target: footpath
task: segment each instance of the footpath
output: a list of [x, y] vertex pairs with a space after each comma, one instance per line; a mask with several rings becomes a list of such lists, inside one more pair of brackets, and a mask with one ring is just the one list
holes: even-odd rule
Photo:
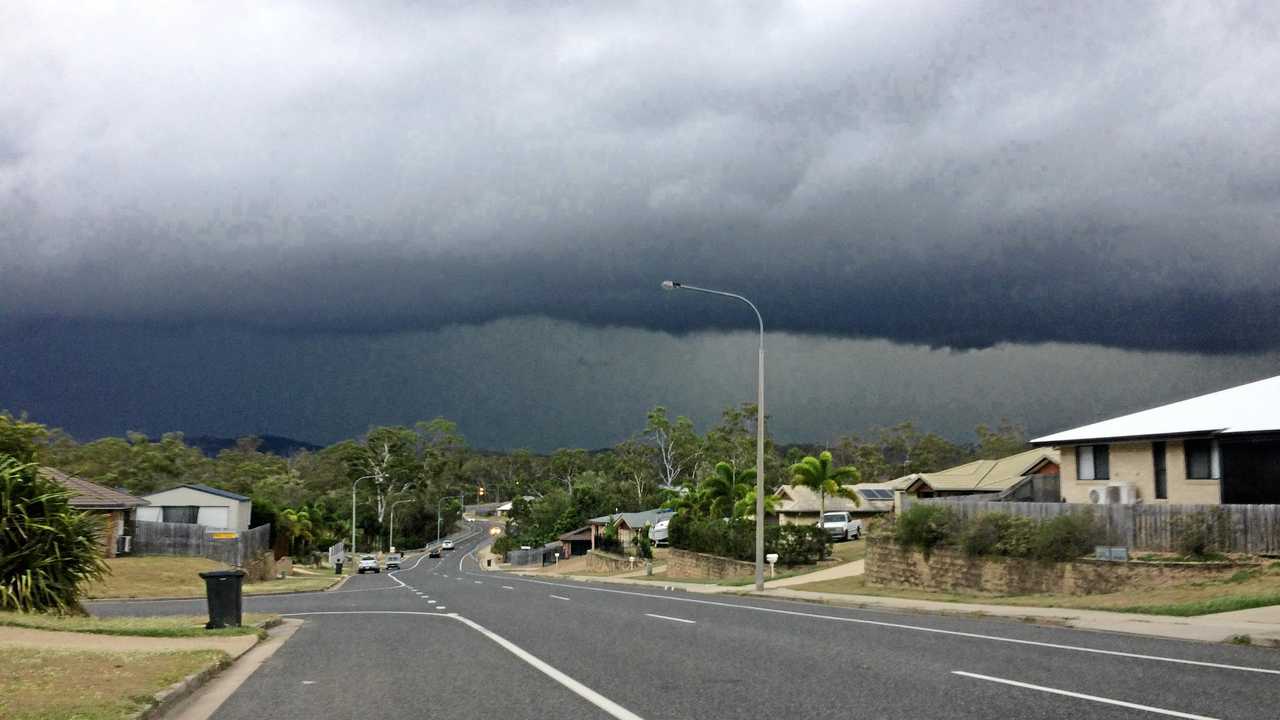
[[[647, 580], [634, 577], [562, 575], [554, 576], [579, 582], [612, 584], [696, 593], [763, 597], [841, 606], [901, 612], [1000, 618], [1080, 629], [1207, 642], [1247, 642], [1280, 647], [1280, 606], [1276, 606], [1190, 617], [1179, 617], [1090, 610], [932, 601], [890, 597], [795, 590], [791, 586], [860, 574], [864, 571], [862, 560], [808, 574], [765, 582], [765, 590], [758, 592], [748, 586], [735, 586], [667, 580]], [[532, 575], [546, 579], [550, 576], [509, 570], [514, 573]]]

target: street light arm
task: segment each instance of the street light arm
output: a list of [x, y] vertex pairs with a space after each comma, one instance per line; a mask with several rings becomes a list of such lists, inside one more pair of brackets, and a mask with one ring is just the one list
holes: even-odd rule
[[764, 325], [762, 316], [755, 304], [745, 297], [738, 294], [695, 286], [685, 284], [671, 281], [667, 281], [663, 283], [663, 288], [674, 290], [679, 289], [732, 298], [747, 304], [757, 316], [759, 331], [761, 335], [760, 340], [761, 346], [763, 346], [764, 329]]

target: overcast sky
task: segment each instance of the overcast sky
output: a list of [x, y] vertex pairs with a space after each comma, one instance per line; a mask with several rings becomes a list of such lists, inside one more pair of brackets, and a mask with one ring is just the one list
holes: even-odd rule
[[[656, 289], [665, 277], [737, 290], [757, 301], [782, 355], [770, 376], [777, 427], [808, 440], [901, 416], [953, 433], [1003, 414], [1046, 431], [1046, 417], [1066, 423], [1273, 373], [1280, 342], [1280, 121], [1280, 3], [780, 3], [232, 3], [128, 5], [7, 2], [0, 7], [0, 365], [0, 405], [88, 434], [138, 429], [231, 433], [281, 429], [318, 442], [439, 413], [467, 416], [488, 445], [604, 444], [658, 401], [707, 418], [722, 404], [752, 397], [750, 381], [718, 394], [711, 379], [751, 358], [745, 307]], [[524, 363], [473, 343], [534, 347], [548, 332], [612, 369], [597, 375], [573, 370], [560, 350]], [[1007, 382], [931, 404], [906, 388], [935, 387], [952, 378], [1006, 377]], [[1067, 376], [1114, 389], [1095, 400], [1026, 392]], [[412, 367], [423, 374], [387, 396], [370, 389]], [[1171, 378], [1140, 373], [1149, 352]], [[283, 379], [296, 378], [307, 394], [280, 391]]]

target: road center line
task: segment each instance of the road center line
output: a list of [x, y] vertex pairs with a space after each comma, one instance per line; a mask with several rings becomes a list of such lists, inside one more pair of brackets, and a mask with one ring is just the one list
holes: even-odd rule
[[1170, 710], [1080, 693], [1042, 686], [1011, 680], [962, 671], [952, 671], [952, 674], [1028, 689], [1106, 704], [1189, 720], [1217, 720], [1206, 716]]
[[696, 624], [696, 621], [651, 613], [644, 613], [644, 615], [654, 618], [690, 624]]
[[570, 600], [570, 598], [562, 596], [552, 594], [548, 596], [555, 599], [557, 599], [566, 601]]
[[783, 615], [898, 629], [1029, 646], [1177, 664], [1280, 676], [1280, 670], [1142, 654], [999, 636], [891, 622], [823, 614], [775, 608], [655, 594], [559, 583], [512, 576], [505, 577], [514, 581], [587, 591], [631, 596]]
[[500, 586], [505, 590], [514, 590], [514, 588], [515, 587], [503, 585], [505, 586]]

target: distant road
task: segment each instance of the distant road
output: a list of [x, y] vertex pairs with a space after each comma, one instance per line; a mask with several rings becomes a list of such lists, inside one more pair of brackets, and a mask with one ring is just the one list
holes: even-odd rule
[[[843, 609], [817, 605], [569, 582], [482, 571], [469, 553], [488, 538], [480, 533], [440, 559], [416, 559], [396, 574], [354, 576], [337, 592], [245, 597], [246, 611], [289, 613], [306, 621], [299, 631], [220, 708], [214, 717], [223, 720], [265, 720], [293, 718], [639, 718], [902, 719], [943, 718], [1280, 718], [1280, 652], [1260, 648], [1198, 644], [986, 620]], [[203, 613], [201, 601], [91, 602], [95, 615]]]

